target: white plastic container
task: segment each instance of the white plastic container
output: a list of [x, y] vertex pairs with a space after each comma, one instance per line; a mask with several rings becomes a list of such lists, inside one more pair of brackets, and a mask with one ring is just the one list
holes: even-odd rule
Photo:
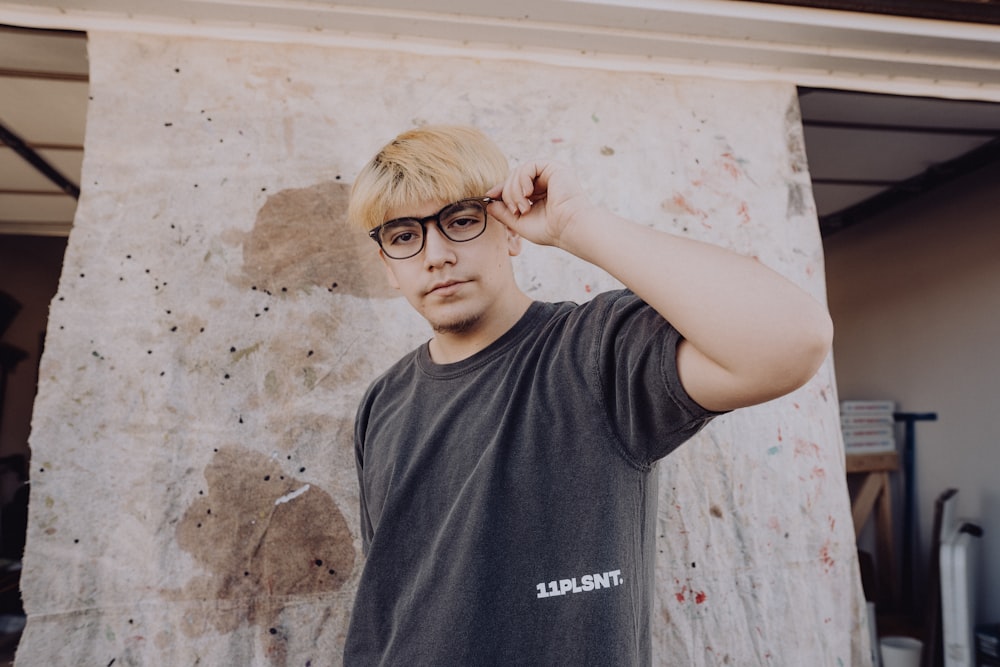
[[911, 637], [889, 636], [880, 639], [880, 647], [882, 667], [920, 667], [922, 649], [923, 645], [921, 641]]

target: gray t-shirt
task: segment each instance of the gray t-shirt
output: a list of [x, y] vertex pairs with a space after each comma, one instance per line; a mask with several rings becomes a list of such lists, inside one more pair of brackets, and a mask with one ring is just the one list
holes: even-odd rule
[[361, 499], [361, 531], [366, 558], [345, 647], [345, 665], [648, 665], [657, 491], [654, 463], [688, 439], [716, 414], [699, 407], [683, 390], [676, 371], [677, 331], [629, 291], [605, 293], [585, 304], [534, 302], [518, 323], [487, 349], [458, 363], [439, 365], [431, 361], [426, 344], [402, 359], [372, 384], [360, 405], [354, 430]]

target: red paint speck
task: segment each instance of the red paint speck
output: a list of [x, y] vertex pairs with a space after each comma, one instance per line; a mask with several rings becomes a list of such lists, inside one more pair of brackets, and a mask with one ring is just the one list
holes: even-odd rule
[[738, 209], [738, 214], [740, 218], [740, 224], [746, 224], [750, 222], [750, 217], [748, 209], [746, 202], [742, 202]]
[[686, 599], [685, 594], [686, 590], [686, 586], [681, 588], [681, 590], [675, 594], [675, 597], [679, 603], [684, 603]]
[[586, 293], [591, 293], [592, 289], [590, 285], [589, 284], [585, 284], [584, 288]]
[[723, 161], [721, 166], [723, 170], [735, 179], [739, 178], [741, 170], [736, 162], [736, 158], [732, 154], [727, 152], [722, 155]]
[[835, 563], [834, 559], [830, 556], [830, 544], [828, 540], [821, 548], [819, 553], [820, 559], [823, 565], [824, 571], [829, 572], [834, 567]]
[[802, 439], [798, 439], [796, 442], [794, 453], [796, 457], [802, 455], [819, 457], [821, 451], [819, 445], [815, 443], [806, 441]]
[[701, 604], [705, 602], [707, 598], [707, 596], [704, 591], [698, 591], [695, 596], [695, 600], [696, 604]]

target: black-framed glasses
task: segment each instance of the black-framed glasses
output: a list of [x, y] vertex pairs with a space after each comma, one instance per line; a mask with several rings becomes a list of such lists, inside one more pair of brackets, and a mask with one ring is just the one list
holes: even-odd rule
[[423, 250], [426, 240], [426, 225], [433, 221], [444, 236], [454, 242], [465, 242], [470, 241], [482, 235], [486, 228], [487, 218], [486, 206], [496, 200], [489, 197], [476, 197], [462, 200], [449, 204], [433, 215], [421, 218], [405, 217], [388, 221], [370, 231], [369, 235], [380, 247], [387, 257], [394, 259], [407, 259], [418, 254]]

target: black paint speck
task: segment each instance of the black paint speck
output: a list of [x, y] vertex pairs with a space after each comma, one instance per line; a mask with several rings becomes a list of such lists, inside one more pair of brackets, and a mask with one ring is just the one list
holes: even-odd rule
[[270, 481], [270, 475], [265, 475], [264, 477], [264, 481]]
[[272, 627], [272, 628], [269, 629], [269, 633], [273, 635], [277, 634], [277, 629]]
[[315, 563], [317, 566], [321, 566], [323, 565], [323, 561], [321, 559], [317, 559], [316, 558]]
[[172, 333], [173, 332], [175, 332], [179, 329], [177, 328], [179, 327], [175, 326], [170, 329]]
[[306, 468], [304, 467], [300, 467], [299, 469], [299, 473], [301, 473], [305, 472]]
[[235, 346], [232, 346], [229, 351], [231, 352], [229, 353], [235, 353], [236, 351], [236, 350]]

